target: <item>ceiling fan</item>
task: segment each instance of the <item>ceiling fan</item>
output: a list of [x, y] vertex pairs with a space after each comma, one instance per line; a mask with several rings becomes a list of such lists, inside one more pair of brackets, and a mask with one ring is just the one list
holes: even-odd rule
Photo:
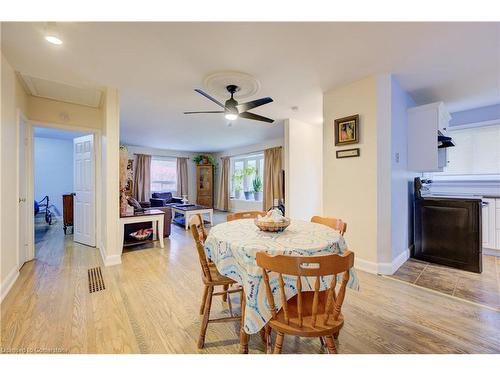
[[267, 97], [240, 104], [232, 97], [241, 88], [235, 85], [229, 85], [225, 87], [230, 94], [231, 98], [223, 104], [211, 96], [200, 89], [195, 89], [195, 91], [225, 109], [221, 111], [194, 111], [184, 112], [184, 114], [195, 114], [218, 113], [224, 113], [226, 119], [232, 121], [238, 118], [242, 118], [270, 123], [274, 122], [275, 120], [249, 112], [248, 110], [273, 102], [273, 98]]

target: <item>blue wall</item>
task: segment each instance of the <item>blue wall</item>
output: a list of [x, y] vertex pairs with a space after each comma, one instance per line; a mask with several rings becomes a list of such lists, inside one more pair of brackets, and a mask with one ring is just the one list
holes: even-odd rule
[[493, 105], [457, 112], [451, 114], [452, 118], [450, 121], [450, 126], [456, 126], [460, 125], [480, 122], [500, 119], [500, 104], [495, 104], [497, 105]]
[[40, 201], [45, 195], [49, 196], [51, 202], [57, 208], [52, 210], [53, 214], [58, 215], [62, 215], [62, 193], [69, 193], [73, 191], [73, 139], [62, 139], [34, 137], [34, 184], [35, 200]]

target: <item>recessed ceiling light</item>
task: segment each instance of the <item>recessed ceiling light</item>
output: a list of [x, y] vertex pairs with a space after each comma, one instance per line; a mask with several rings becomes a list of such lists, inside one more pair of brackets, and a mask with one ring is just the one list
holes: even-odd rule
[[45, 39], [50, 43], [56, 45], [61, 45], [63, 42], [59, 35], [55, 22], [48, 22], [46, 26], [45, 35]]

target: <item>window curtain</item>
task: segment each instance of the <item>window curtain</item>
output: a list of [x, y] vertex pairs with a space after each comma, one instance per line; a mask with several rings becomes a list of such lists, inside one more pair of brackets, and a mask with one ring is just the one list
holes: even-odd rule
[[181, 157], [177, 157], [177, 195], [182, 197], [184, 195], [188, 196], [188, 179], [187, 162], [188, 158]]
[[135, 174], [134, 179], [134, 194], [135, 198], [139, 201], [149, 201], [151, 194], [151, 155], [138, 154], [137, 157]]
[[230, 194], [229, 190], [230, 168], [230, 157], [222, 157], [222, 166], [220, 174], [218, 195], [217, 200], [217, 206], [219, 210], [228, 211], [229, 209], [229, 198]]
[[282, 147], [275, 147], [277, 148], [266, 149], [264, 152], [264, 173], [263, 206], [263, 210], [269, 210], [273, 205], [274, 199], [283, 200], [283, 184], [281, 170], [282, 172]]

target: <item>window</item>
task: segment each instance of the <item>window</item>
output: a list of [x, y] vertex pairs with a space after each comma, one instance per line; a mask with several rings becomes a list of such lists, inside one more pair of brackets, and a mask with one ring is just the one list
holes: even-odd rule
[[177, 187], [177, 169], [176, 162], [177, 162], [175, 158], [161, 157], [152, 157], [151, 164], [151, 192], [170, 191], [175, 195]]
[[[231, 180], [230, 195], [231, 199], [244, 199], [261, 201], [262, 199], [263, 176], [264, 170], [264, 153], [258, 153], [256, 154], [250, 154], [231, 158]], [[254, 190], [254, 185], [258, 190]], [[245, 196], [244, 192], [247, 192], [247, 196]]]
[[499, 124], [480, 127], [465, 128], [455, 130], [448, 128], [448, 135], [452, 137], [456, 147], [447, 148], [449, 163], [439, 175], [453, 176], [460, 175], [500, 175], [500, 122]]

